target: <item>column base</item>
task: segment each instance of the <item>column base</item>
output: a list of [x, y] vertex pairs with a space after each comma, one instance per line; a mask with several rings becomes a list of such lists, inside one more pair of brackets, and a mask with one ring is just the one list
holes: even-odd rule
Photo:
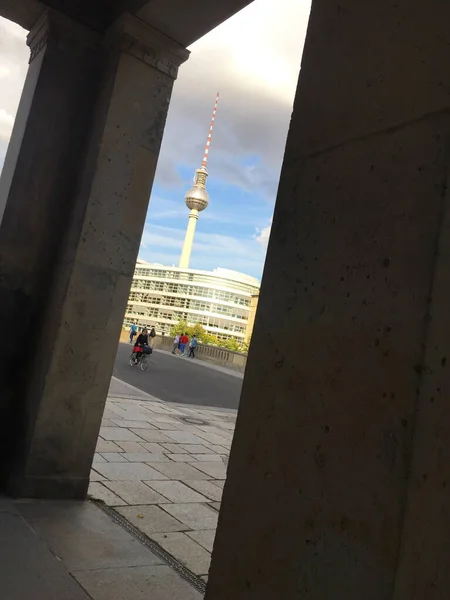
[[89, 478], [45, 478], [23, 477], [18, 477], [10, 480], [7, 485], [5, 491], [6, 495], [17, 498], [21, 498], [81, 500], [86, 499], [89, 483]]

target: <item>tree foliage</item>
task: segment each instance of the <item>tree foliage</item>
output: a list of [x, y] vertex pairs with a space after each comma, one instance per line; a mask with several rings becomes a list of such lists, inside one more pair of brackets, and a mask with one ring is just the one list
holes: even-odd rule
[[233, 337], [226, 340], [221, 340], [206, 331], [204, 327], [199, 322], [194, 325], [190, 325], [184, 320], [180, 320], [178, 323], [172, 326], [170, 332], [172, 336], [179, 335], [186, 333], [190, 340], [195, 335], [200, 343], [222, 347], [232, 351], [248, 353], [248, 344], [243, 344]]
[[232, 351], [241, 352], [242, 346], [236, 338], [233, 337], [226, 340], [221, 340], [220, 342], [220, 346]]
[[179, 322], [171, 327], [171, 335], [174, 336], [177, 334], [181, 335], [185, 332], [190, 339], [195, 335], [200, 343], [209, 344], [217, 344], [218, 339], [214, 336], [208, 333], [205, 329], [200, 323], [196, 323], [195, 325], [191, 326], [184, 320], [180, 320]]

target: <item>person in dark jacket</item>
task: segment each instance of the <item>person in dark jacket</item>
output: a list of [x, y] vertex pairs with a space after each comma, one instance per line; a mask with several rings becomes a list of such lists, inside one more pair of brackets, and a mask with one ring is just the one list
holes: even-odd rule
[[152, 326], [151, 329], [149, 336], [149, 345], [152, 349], [154, 346], [154, 340], [156, 336], [156, 331], [154, 326]]
[[188, 357], [193, 358], [195, 358], [195, 349], [197, 348], [198, 342], [196, 336], [194, 335], [189, 344], [189, 352]]
[[138, 337], [135, 343], [137, 345], [141, 347], [147, 346], [148, 344], [148, 334], [147, 329], [144, 328], [141, 333]]

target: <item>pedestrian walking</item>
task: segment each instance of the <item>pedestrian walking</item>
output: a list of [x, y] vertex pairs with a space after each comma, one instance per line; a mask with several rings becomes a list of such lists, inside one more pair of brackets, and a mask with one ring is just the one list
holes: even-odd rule
[[149, 338], [149, 345], [153, 350], [154, 344], [154, 342], [156, 335], [155, 327], [153, 326], [152, 326], [150, 331]]
[[173, 347], [172, 354], [176, 354], [176, 350], [179, 348], [180, 340], [180, 335], [177, 333], [174, 338], [173, 341]]
[[189, 343], [189, 339], [186, 333], [182, 333], [184, 334], [180, 337], [180, 347], [179, 345], [180, 352], [180, 356], [184, 356], [185, 354], [186, 345]]
[[137, 334], [137, 328], [136, 324], [132, 324], [130, 330], [130, 335], [129, 342], [132, 343], [134, 338]]
[[188, 357], [193, 358], [195, 358], [195, 350], [198, 344], [196, 336], [194, 335], [189, 344], [189, 353]]

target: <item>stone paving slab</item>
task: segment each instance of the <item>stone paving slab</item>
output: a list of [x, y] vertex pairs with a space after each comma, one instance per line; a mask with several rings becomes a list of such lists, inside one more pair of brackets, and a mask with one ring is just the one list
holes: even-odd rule
[[208, 498], [211, 501], [221, 501], [223, 491], [221, 487], [217, 485], [218, 481], [200, 480], [190, 480], [186, 482], [188, 486], [192, 488]]
[[163, 480], [168, 478], [165, 475], [146, 464], [141, 462], [126, 462], [102, 463], [96, 464], [96, 471], [98, 472], [106, 478], [113, 481], [136, 480]]
[[163, 462], [169, 462], [170, 460], [166, 455], [162, 454], [157, 454], [149, 453], [148, 456], [145, 461], [148, 464]]
[[[0, 599], [8, 600], [201, 600], [202, 594], [193, 587], [191, 579], [165, 563], [159, 552], [155, 554], [91, 502], [15, 500], [0, 498]], [[208, 563], [208, 553], [198, 544], [190, 538], [176, 532], [192, 542], [188, 552], [183, 555], [194, 573], [203, 573]], [[179, 543], [173, 547], [174, 554], [179, 555], [184, 546]]]
[[[114, 424], [111, 426], [115, 425], [122, 428], [147, 429], [154, 430], [158, 428], [154, 426], [148, 422], [140, 420], [132, 421], [134, 420], [125, 420], [116, 418], [109, 421]], [[103, 425], [103, 420], [102, 423]]]
[[175, 532], [189, 530], [189, 527], [169, 514], [159, 506], [140, 505], [134, 506], [119, 507], [117, 510], [122, 515], [131, 523], [144, 533], [148, 535], [155, 533]]
[[183, 462], [187, 463], [192, 462], [196, 462], [196, 458], [192, 455], [186, 453], [184, 454], [171, 454], [171, 459], [176, 462]]
[[124, 504], [124, 500], [118, 496], [106, 486], [103, 485], [97, 482], [90, 482], [90, 494], [96, 497], [96, 499], [100, 500], [109, 506], [121, 506]]
[[[110, 490], [122, 499], [121, 506], [125, 503], [129, 505], [147, 505], [168, 503], [171, 501], [166, 498], [150, 487], [145, 482], [139, 481], [105, 481], [103, 487]], [[91, 488], [91, 494], [101, 499], [96, 492], [96, 490]], [[162, 484], [166, 482], [153, 482]], [[168, 482], [169, 483], [176, 483], [174, 482]]]
[[117, 570], [113, 569], [98, 571], [85, 571], [77, 574], [77, 579], [95, 600], [201, 600], [202, 595], [189, 584], [181, 579], [170, 567], [162, 565], [151, 567], [136, 567]]
[[137, 453], [148, 452], [141, 443], [137, 442], [131, 442], [123, 441], [116, 444], [120, 448], [119, 452], [133, 453]]
[[[201, 461], [196, 464], [196, 469], [198, 469], [207, 475], [211, 478], [217, 480], [225, 480], [226, 476], [226, 469], [225, 465], [222, 461], [218, 462], [205, 462]], [[100, 465], [100, 467], [104, 467], [104, 465]]]
[[[154, 431], [142, 429], [132, 429], [136, 434], [142, 438], [140, 442], [155, 443], [160, 443], [164, 442], [169, 443], [173, 441], [170, 437], [163, 432], [159, 430], [154, 430]], [[143, 444], [145, 448], [147, 444]]]
[[215, 535], [216, 531], [214, 528], [210, 530], [202, 530], [187, 532], [188, 536], [199, 544], [204, 548], [211, 553], [212, 552]]
[[210, 507], [200, 503], [179, 503], [175, 504], [170, 504], [165, 507], [166, 511], [188, 527], [190, 529], [194, 530], [215, 529], [217, 526], [218, 516], [217, 512], [211, 509]]
[[195, 454], [191, 455], [193, 459], [203, 462], [218, 462], [222, 464], [223, 464], [223, 461], [222, 456], [215, 454]]
[[158, 492], [169, 500], [174, 503], [207, 502], [209, 500], [180, 481], [155, 481], [147, 483], [150, 487]]
[[204, 575], [209, 572], [210, 560], [210, 553], [184, 533], [180, 532], [173, 532], [175, 533], [153, 534], [150, 537], [155, 541], [173, 556], [181, 562], [197, 575]]
[[93, 468], [91, 469], [90, 478], [90, 482], [106, 481], [106, 478], [102, 476], [96, 471], [95, 472], [95, 468]]
[[118, 442], [119, 441], [140, 441], [140, 438], [131, 430], [126, 428], [116, 427], [101, 427], [100, 432], [100, 437], [105, 440], [110, 441]]
[[5, 600], [51, 600], [59, 598], [66, 600], [90, 600], [90, 596], [78, 585], [60, 561], [56, 559], [48, 547], [31, 528], [15, 509], [5, 510], [6, 502], [1, 501], [4, 507], [0, 511], [0, 597]]
[[161, 564], [162, 561], [120, 527], [112, 522], [110, 518], [91, 503], [87, 502], [45, 501], [19, 504], [20, 513], [24, 517], [41, 539], [45, 539], [52, 552], [61, 559], [71, 572], [88, 569], [115, 568]]
[[112, 453], [100, 453], [100, 456], [107, 462], [127, 462], [127, 461], [126, 457], [125, 459], [122, 453], [114, 452], [110, 452]]
[[129, 453], [127, 452], [122, 455], [125, 461], [132, 462], [166, 462], [171, 460], [163, 454], [161, 448], [161, 452], [156, 454], [147, 451], [146, 453], [145, 451], [138, 453]]
[[111, 441], [108, 441], [100, 437], [98, 440], [96, 450], [98, 453], [103, 452], [121, 452], [121, 447], [115, 443]]
[[[171, 479], [178, 480], [187, 480], [192, 479], [196, 480], [205, 479], [210, 479], [210, 476], [199, 470], [195, 467], [189, 464], [178, 462], [172, 462], [168, 463], [162, 463], [155, 466], [160, 473]], [[102, 467], [105, 465], [97, 465], [97, 467]], [[161, 480], [166, 477], [161, 476]]]
[[[210, 454], [211, 450], [211, 449], [203, 445], [189, 444], [181, 444], [179, 445], [175, 444], [171, 446], [181, 446], [182, 449], [186, 452], [195, 455], [206, 454]], [[171, 450], [169, 451], [174, 452], [176, 453], [180, 451], [176, 449], [175, 450]]]
[[128, 388], [120, 389], [120, 381], [115, 380], [115, 396], [108, 399], [97, 448], [99, 459], [93, 465], [89, 492], [92, 497], [106, 503], [138, 529], [153, 540], [194, 573], [205, 579], [208, 572], [227, 466], [236, 415], [236, 411], [164, 403], [150, 396], [126, 396]]

